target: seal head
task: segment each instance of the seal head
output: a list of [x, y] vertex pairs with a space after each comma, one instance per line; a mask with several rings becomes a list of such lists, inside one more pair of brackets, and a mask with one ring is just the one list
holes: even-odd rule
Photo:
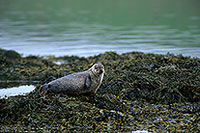
[[101, 76], [103, 74], [104, 76], [104, 66], [101, 64], [95, 64], [88, 70], [92, 71], [95, 76]]
[[104, 75], [105, 72], [104, 67], [102, 64], [96, 64], [98, 63], [94, 64], [89, 70], [93, 73], [94, 76], [91, 77], [95, 77], [91, 80], [94, 80], [92, 81], [97, 83], [93, 83], [94, 85], [95, 86], [91, 86], [92, 90], [93, 90], [92, 93], [95, 94], [96, 94], [96, 93], [102, 82]]

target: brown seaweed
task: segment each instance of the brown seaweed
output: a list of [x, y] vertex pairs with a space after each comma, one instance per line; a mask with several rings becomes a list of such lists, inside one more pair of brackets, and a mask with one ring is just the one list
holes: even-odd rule
[[[25, 81], [39, 81], [36, 85], [36, 90], [24, 96], [15, 96], [0, 100], [0, 130], [5, 132], [10, 131], [78, 131], [82, 132], [86, 131], [99, 132], [125, 132], [138, 130], [159, 131], [200, 131], [200, 102], [200, 58], [185, 57], [181, 55], [176, 56], [172, 54], [161, 55], [155, 54], [147, 54], [140, 52], [125, 53], [120, 55], [113, 52], [106, 52], [106, 53], [87, 58], [74, 56], [70, 57], [48, 57], [48, 58], [33, 56], [22, 58], [22, 57], [15, 61], [6, 60], [6, 56], [0, 53], [0, 59], [2, 64], [0, 67], [0, 80]], [[40, 85], [71, 73], [82, 71], [87, 69], [96, 62], [101, 62], [105, 67], [106, 73], [101, 86], [97, 92], [96, 96], [84, 96], [86, 95], [74, 96], [59, 94], [39, 95], [38, 90]], [[58, 65], [53, 62], [57, 60], [64, 60], [64, 64]]]

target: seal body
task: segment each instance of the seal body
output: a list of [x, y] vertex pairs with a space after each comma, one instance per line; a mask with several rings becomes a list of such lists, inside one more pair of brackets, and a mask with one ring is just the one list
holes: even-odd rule
[[43, 85], [42, 87], [42, 91], [47, 91], [59, 93], [75, 94], [80, 95], [78, 94], [90, 93], [95, 94], [102, 82], [104, 74], [104, 68], [102, 64], [94, 64], [89, 70], [81, 72], [68, 75], [55, 80]]

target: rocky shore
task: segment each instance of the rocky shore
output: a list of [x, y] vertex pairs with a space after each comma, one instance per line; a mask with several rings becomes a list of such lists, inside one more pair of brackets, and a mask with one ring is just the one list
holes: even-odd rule
[[[23, 57], [18, 53], [14, 51], [0, 49], [0, 88], [7, 88], [24, 84], [30, 84], [36, 86], [35, 90], [24, 96], [14, 96], [0, 99], [0, 132], [17, 131], [60, 131], [103, 132], [107, 131], [116, 132], [126, 132], [138, 130], [155, 131], [181, 131], [196, 132], [200, 131], [200, 59], [170, 54], [163, 55], [153, 54], [147, 54], [140, 52], [135, 52], [120, 54], [110, 52], [86, 58], [73, 56], [55, 57], [43, 57], [33, 56]], [[71, 73], [83, 71], [89, 68], [96, 62], [101, 62], [105, 67], [105, 76], [96, 96], [89, 96], [83, 95], [77, 96], [73, 96], [62, 94], [57, 94], [39, 95], [38, 88], [43, 84]]]

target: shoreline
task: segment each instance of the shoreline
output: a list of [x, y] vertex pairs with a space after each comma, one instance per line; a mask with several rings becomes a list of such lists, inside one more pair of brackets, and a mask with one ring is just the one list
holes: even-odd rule
[[[64, 52], [62, 52], [63, 54], [56, 55], [52, 54], [43, 54], [39, 55], [41, 54], [24, 53], [19, 51], [19, 52], [14, 49], [4, 49], [4, 50], [8, 51], [12, 50], [10, 51], [15, 51], [20, 54], [23, 58], [30, 56], [43, 57], [41, 58], [48, 59], [50, 57], [51, 59], [51, 57], [55, 58], [66, 57], [64, 56], [71, 57], [87, 58], [89, 57], [98, 56], [100, 54], [105, 54], [107, 52], [112, 52], [116, 53], [120, 55], [122, 54], [131, 53], [133, 50], [126, 50], [122, 51], [114, 50], [98, 52], [94, 54], [79, 54], [81, 55], [75, 54], [67, 54]], [[157, 51], [140, 50], [135, 50], [133, 51], [136, 52], [140, 53], [141, 52], [145, 54], [149, 54], [164, 55], [171, 54], [175, 56], [181, 55], [185, 57], [198, 58], [200, 58], [200, 54], [195, 53], [195, 54], [180, 53], [176, 52], [168, 52], [170, 51], [166, 52], [159, 51], [155, 52]], [[0, 49], [2, 49], [1, 47]], [[198, 47], [197, 48], [198, 50]]]
[[[157, 131], [199, 131], [200, 123], [199, 113], [200, 109], [200, 58], [195, 58], [187, 57], [180, 55], [166, 54], [166, 55], [136, 52], [132, 52], [120, 54], [113, 52], [107, 52], [103, 54], [88, 57], [68, 56], [43, 58], [45, 57], [31, 56], [23, 57], [18, 53], [14, 51], [0, 50], [0, 61], [2, 62], [0, 75], [0, 80], [6, 79], [24, 81], [40, 81], [35, 84], [36, 90], [24, 96], [12, 96], [7, 99], [0, 99], [0, 117], [2, 118], [0, 121], [1, 131], [80, 131], [90, 131], [94, 132], [107, 131], [117, 131], [125, 132], [138, 130]], [[90, 97], [82, 95], [80, 96], [72, 96], [61, 94], [51, 94], [44, 96], [39, 96], [38, 91], [40, 85], [69, 74], [86, 70], [96, 62], [101, 62], [105, 67], [105, 76], [102, 84], [98, 91], [96, 96]], [[65, 62], [58, 65], [53, 62], [59, 60]], [[8, 86], [15, 86], [10, 83]], [[16, 86], [21, 84], [15, 84]]]

